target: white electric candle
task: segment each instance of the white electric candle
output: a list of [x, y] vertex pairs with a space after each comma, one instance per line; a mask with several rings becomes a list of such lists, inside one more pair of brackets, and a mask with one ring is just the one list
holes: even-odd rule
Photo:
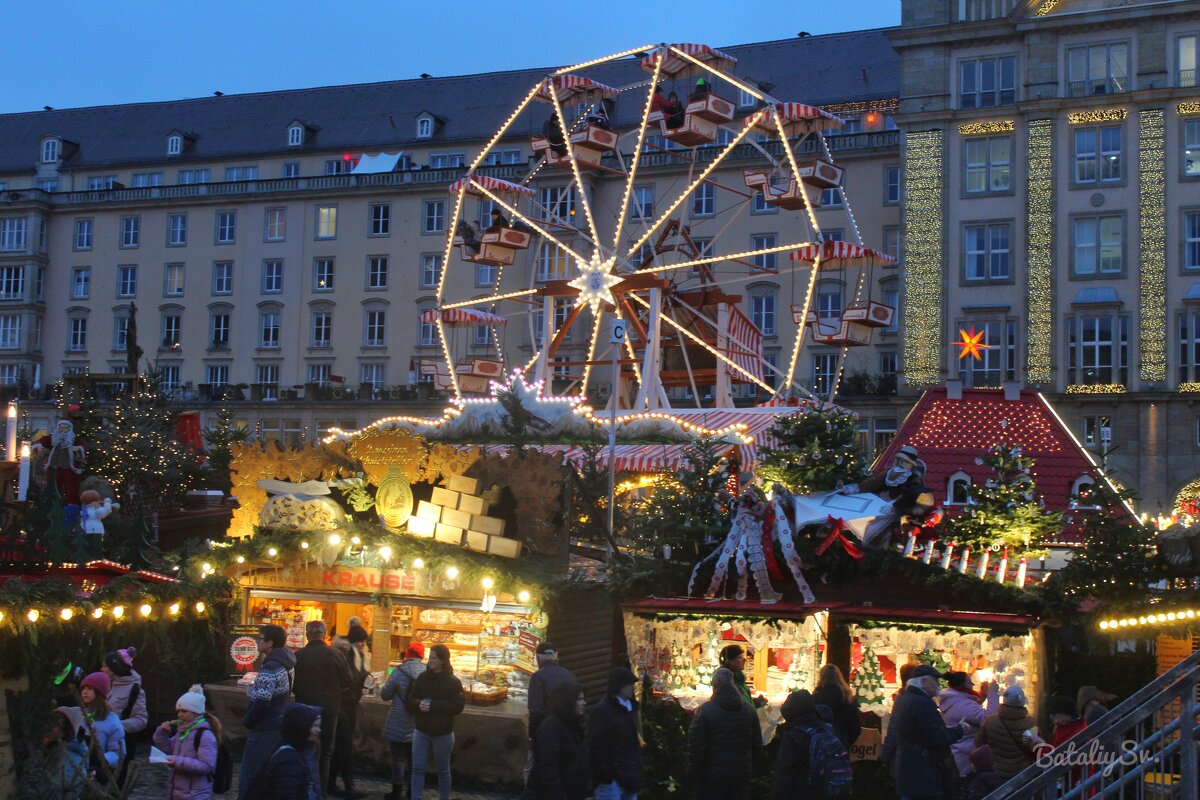
[[945, 570], [949, 570], [951, 563], [955, 545], [952, 543], [947, 543], [944, 547], [941, 562], [941, 568]]
[[17, 440], [17, 424], [18, 410], [15, 400], [8, 405], [6, 427], [6, 461], [14, 462], [18, 460]]
[[18, 487], [17, 500], [22, 502], [26, 500], [29, 486], [31, 448], [29, 442], [25, 442], [21, 444], [20, 453], [20, 458], [18, 474]]

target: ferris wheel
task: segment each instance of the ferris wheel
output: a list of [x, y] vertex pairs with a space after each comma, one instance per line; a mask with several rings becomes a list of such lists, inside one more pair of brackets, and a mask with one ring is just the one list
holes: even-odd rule
[[[611, 408], [639, 411], [702, 403], [732, 408], [735, 393], [773, 400], [789, 397], [816, 399], [797, 377], [797, 362], [805, 341], [840, 347], [839, 378], [849, 349], [870, 343], [873, 328], [891, 325], [896, 311], [871, 297], [870, 271], [892, 259], [864, 245], [825, 135], [840, 128], [843, 120], [812, 105], [780, 100], [735, 75], [736, 58], [704, 44], [666, 44], [642, 47], [557, 70], [533, 86], [450, 190], [452, 207], [435, 307], [421, 318], [436, 326], [444, 363], [421, 369], [457, 396], [486, 393], [490, 380], [515, 368], [564, 394], [586, 395], [596, 369], [615, 364], [617, 391], [607, 400]], [[834, 314], [812, 308], [818, 274], [838, 269], [851, 292]], [[503, 164], [513, 139], [526, 132], [538, 161], [527, 171]], [[781, 296], [786, 293], [796, 328], [789, 343], [776, 330]], [[781, 234], [756, 235], [762, 213], [792, 217], [775, 223]], [[623, 341], [612, 341], [608, 331], [615, 320], [628, 332]], [[839, 214], [817, 213], [832, 193]], [[752, 291], [765, 283], [778, 291], [768, 300]], [[611, 122], [616, 103], [621, 105], [620, 125]], [[772, 353], [763, 349], [766, 336], [774, 337]]]

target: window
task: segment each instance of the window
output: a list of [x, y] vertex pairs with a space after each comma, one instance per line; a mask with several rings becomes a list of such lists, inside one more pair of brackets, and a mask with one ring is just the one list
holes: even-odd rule
[[358, 159], [352, 158], [348, 154], [339, 159], [331, 159], [325, 161], [325, 175], [338, 175], [351, 173], [358, 163]]
[[384, 347], [386, 337], [386, 312], [382, 310], [368, 310], [365, 314], [365, 326], [364, 347]]
[[546, 336], [546, 318], [544, 306], [538, 303], [530, 312], [530, 320], [533, 332], [533, 343], [535, 347], [541, 347], [545, 340]]
[[256, 382], [259, 387], [262, 399], [267, 400], [272, 400], [277, 399], [278, 395], [279, 375], [280, 368], [278, 364], [261, 364], [256, 366]]
[[1007, 191], [1011, 189], [1011, 152], [1012, 142], [1009, 136], [984, 138], [980, 137], [966, 139], [964, 147], [964, 191], [969, 194]]
[[116, 176], [110, 175], [106, 176], [90, 176], [88, 179], [88, 189], [92, 191], [103, 190], [111, 190], [116, 182]]
[[9, 217], [0, 219], [0, 251], [14, 252], [26, 250], [28, 221], [25, 217]]
[[90, 219], [79, 219], [75, 221], [74, 249], [78, 251], [92, 249], [93, 245], [94, 224], [94, 220]]
[[258, 177], [258, 166], [235, 166], [225, 168], [225, 182], [239, 181], [254, 180]]
[[434, 288], [438, 285], [442, 264], [442, 256], [439, 254], [422, 254], [420, 258], [420, 284], [421, 288]]
[[970, 282], [985, 281], [1006, 281], [1010, 279], [1010, 227], [1008, 223], [981, 225], [969, 225], [964, 228], [965, 259], [964, 264], [965, 279]]
[[332, 327], [332, 312], [328, 310], [312, 311], [311, 318], [311, 348], [326, 348], [331, 347]]
[[1128, 380], [1129, 323], [1127, 317], [1114, 315], [1068, 318], [1068, 384], [1126, 384]]
[[1185, 383], [1200, 382], [1200, 311], [1189, 311], [1178, 315], [1177, 326], [1179, 353], [1179, 383]]
[[1198, 86], [1197, 75], [1197, 57], [1198, 49], [1197, 45], [1200, 38], [1194, 34], [1179, 37], [1177, 41], [1177, 86], [1184, 88], [1189, 88]]
[[766, 200], [765, 195], [761, 191], [755, 193], [752, 199], [751, 206], [751, 212], [756, 214], [777, 213], [779, 207], [769, 204]]
[[901, 171], [899, 166], [889, 166], [885, 168], [885, 204], [899, 204], [901, 197]]
[[1122, 175], [1122, 131], [1120, 126], [1108, 126], [1097, 128], [1075, 128], [1074, 133], [1074, 157], [1075, 161], [1074, 182], [1079, 183], [1100, 183], [1121, 181]]
[[1183, 128], [1183, 175], [1191, 177], [1200, 176], [1200, 120], [1193, 119], [1185, 122]]
[[121, 218], [121, 233], [120, 248], [137, 248], [140, 243], [140, 217], [134, 216]]
[[422, 233], [440, 233], [445, 231], [445, 201], [441, 200], [425, 200], [423, 206], [422, 229]]
[[703, 183], [694, 191], [692, 199], [692, 217], [709, 216], [715, 214], [715, 199], [716, 191], [713, 185], [707, 183]]
[[37, 267], [35, 274], [35, 287], [34, 296], [37, 301], [44, 301], [45, 295], [44, 291], [45, 287], [45, 267]]
[[42, 141], [42, 155], [41, 159], [43, 163], [51, 163], [56, 162], [59, 158], [59, 140], [54, 138], [48, 138]]
[[210, 179], [210, 170], [207, 168], [197, 168], [193, 169], [182, 169], [177, 172], [177, 183], [183, 185], [208, 183]]
[[1013, 56], [976, 59], [960, 62], [959, 108], [963, 109], [984, 108], [1015, 103], [1016, 85], [1016, 60]]
[[162, 317], [161, 329], [162, 337], [162, 349], [178, 350], [181, 345], [181, 317], [176, 314], [167, 314]]
[[210, 313], [210, 344], [212, 349], [228, 349], [230, 345], [231, 315], [224, 311]]
[[822, 190], [820, 200], [820, 207], [827, 208], [837, 208], [843, 206], [843, 196], [841, 187], [830, 187]]
[[132, 265], [118, 266], [118, 275], [117, 296], [123, 298], [131, 298], [136, 296], [137, 288], [137, 267]]
[[316, 229], [315, 238], [319, 240], [324, 239], [332, 239], [336, 238], [337, 232], [337, 206], [318, 206], [316, 209]]
[[490, 326], [485, 324], [482, 324], [473, 326], [472, 343], [475, 346], [486, 346], [490, 343], [491, 331]]
[[437, 344], [438, 338], [436, 323], [424, 321], [421, 317], [425, 311], [430, 309], [418, 309], [418, 346], [431, 346]]
[[0, 299], [9, 300], [19, 300], [24, 299], [24, 266], [8, 266], [0, 268]]
[[1073, 227], [1074, 253], [1073, 274], [1077, 276], [1113, 275], [1123, 273], [1123, 221], [1120, 215], [1105, 215], [1075, 218]]
[[163, 172], [146, 172], [144, 173], [134, 173], [133, 176], [132, 186], [136, 188], [155, 187], [163, 185]]
[[539, 248], [536, 261], [536, 277], [538, 281], [566, 280], [569, 269], [570, 257], [566, 250], [560, 248], [552, 242], [544, 241]]
[[1128, 45], [1124, 43], [1110, 43], [1068, 49], [1068, 93], [1070, 97], [1110, 94], [1129, 91]]
[[386, 289], [388, 285], [388, 270], [389, 260], [387, 256], [369, 256], [367, 262], [367, 290], [379, 290]]
[[1200, 270], [1200, 211], [1187, 211], [1184, 216], [1184, 250], [1183, 265], [1186, 270]]
[[888, 266], [894, 266], [900, 264], [901, 250], [900, 244], [901, 240], [900, 230], [899, 226], [886, 226], [883, 231], [883, 236], [884, 252], [894, 260], [894, 264]]
[[[763, 270], [775, 270], [777, 262], [776, 253], [768, 253], [756, 252], [751, 259], [754, 269]], [[777, 239], [775, 234], [764, 234], [751, 237], [751, 251], [761, 251], [776, 247]]]
[[881, 378], [892, 380], [896, 378], [898, 371], [898, 351], [879, 351], [879, 374]]
[[331, 365], [327, 364], [311, 364], [307, 365], [307, 383], [314, 384], [324, 387], [329, 384], [332, 372]]
[[276, 259], [263, 260], [262, 266], [261, 289], [262, 293], [267, 294], [279, 293], [283, 291], [283, 283], [284, 261]]
[[900, 294], [899, 290], [895, 288], [884, 289], [882, 296], [882, 301], [884, 305], [895, 310], [893, 315], [891, 324], [884, 329], [884, 333], [897, 333], [900, 316], [899, 300]]
[[971, 484], [971, 480], [969, 475], [963, 471], [959, 471], [950, 476], [947, 482], [946, 499], [945, 501], [946, 505], [966, 505], [969, 501]]
[[739, 93], [738, 106], [741, 108], [747, 108], [754, 107], [758, 102], [756, 97], [752, 94], [744, 89], [739, 89]]
[[0, 366], [0, 384], [7, 386], [18, 386], [22, 379], [22, 366], [18, 364], [5, 364]]
[[751, 296], [751, 320], [764, 336], [776, 336], [777, 293], [774, 288], [755, 290]]
[[483, 163], [486, 166], [510, 165], [522, 162], [522, 151], [518, 148], [512, 149], [505, 149], [493, 150], [489, 152]]
[[164, 295], [168, 297], [180, 297], [184, 295], [185, 264], [165, 264], [164, 275]]
[[832, 282], [825, 282], [817, 287], [816, 302], [816, 311], [818, 319], [836, 322], [841, 319], [843, 304], [843, 288], [840, 283]]
[[221, 244], [233, 243], [236, 239], [236, 211], [221, 211], [216, 213], [216, 243]]
[[180, 367], [177, 365], [168, 365], [159, 367], [158, 374], [158, 389], [161, 395], [167, 396], [171, 396], [179, 389], [180, 383]]
[[838, 353], [818, 353], [813, 356], [813, 376], [812, 383], [814, 393], [818, 395], [828, 395], [832, 388], [837, 368]]
[[416, 126], [416, 136], [419, 138], [428, 138], [432, 136], [433, 128], [433, 122], [431, 118], [427, 116], [418, 119]]
[[374, 236], [386, 236], [390, 235], [391, 203], [374, 203], [370, 205], [370, 224], [369, 235]]
[[640, 186], [634, 188], [629, 212], [631, 220], [648, 220], [654, 217], [654, 186]]
[[365, 363], [360, 365], [360, 384], [369, 384], [373, 392], [378, 392], [385, 388], [386, 384], [386, 365], [379, 363]]
[[430, 168], [437, 169], [458, 168], [465, 165], [465, 153], [435, 153], [430, 155]]
[[168, 246], [185, 246], [187, 243], [187, 214], [172, 214], [168, 216]]
[[498, 273], [498, 268], [494, 265], [481, 263], [477, 263], [475, 272], [476, 278], [476, 287], [485, 287], [494, 285], [496, 281]]
[[1016, 377], [1016, 348], [1017, 326], [1015, 321], [994, 321], [974, 322], [966, 321], [959, 324], [964, 329], [973, 326], [976, 332], [984, 334], [982, 343], [988, 347], [981, 350], [981, 358], [966, 357], [958, 360], [959, 377], [967, 388], [999, 387], [1006, 381], [1014, 381]]
[[11, 350], [18, 349], [20, 345], [21, 317], [14, 315], [5, 315], [0, 317], [0, 349]]
[[71, 299], [88, 299], [90, 294], [90, 277], [91, 271], [90, 267], [77, 267], [72, 269], [71, 292]]
[[300, 166], [299, 162], [284, 162], [282, 168], [281, 177], [285, 179], [291, 179], [298, 178], [300, 174]]
[[87, 325], [88, 321], [86, 317], [78, 317], [70, 319], [68, 350], [72, 352], [86, 352], [87, 348]]
[[287, 144], [292, 147], [302, 145], [304, 138], [304, 128], [299, 125], [293, 125], [288, 128]]
[[213, 294], [218, 295], [225, 295], [232, 294], [233, 290], [233, 262], [215, 262], [213, 270]]
[[540, 219], [573, 225], [576, 212], [576, 196], [574, 187], [551, 186], [553, 187], [542, 187], [539, 192]]
[[214, 389], [219, 389], [229, 384], [230, 369], [229, 365], [206, 365], [206, 383]]
[[260, 347], [266, 349], [278, 349], [280, 346], [280, 313], [273, 311], [260, 313]]
[[173, 156], [179, 155], [182, 150], [182, 137], [178, 135], [172, 135], [168, 137], [167, 146], [167, 154]]
[[266, 241], [284, 241], [286, 232], [286, 208], [268, 208], [265, 213], [265, 232], [264, 237]]
[[313, 291], [319, 292], [332, 291], [334, 288], [334, 271], [335, 263], [333, 258], [318, 258], [314, 259], [313, 274]]
[[128, 344], [128, 335], [130, 318], [123, 313], [114, 317], [114, 325], [113, 350], [120, 352], [126, 351]]

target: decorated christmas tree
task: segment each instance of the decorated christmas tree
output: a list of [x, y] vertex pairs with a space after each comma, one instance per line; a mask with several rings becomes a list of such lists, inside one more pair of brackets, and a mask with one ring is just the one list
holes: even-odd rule
[[986, 548], [997, 550], [1008, 548], [1012, 560], [1044, 554], [1044, 542], [1048, 537], [1061, 530], [1063, 523], [1061, 514], [1045, 511], [1031, 473], [1035, 460], [1024, 455], [1019, 447], [996, 445], [987, 456], [976, 459], [976, 463], [992, 469], [992, 476], [982, 483], [972, 484], [963, 514], [952, 520], [953, 539], [962, 547], [969, 546], [975, 554]]
[[812, 690], [814, 682], [811, 662], [807, 654], [802, 650], [798, 649], [784, 678], [785, 687], [789, 693], [800, 690]]
[[833, 490], [840, 484], [856, 483], [866, 474], [869, 462], [858, 443], [858, 420], [847, 412], [813, 410], [797, 416], [779, 418], [769, 434], [780, 444], [778, 448], [767, 447], [761, 450], [762, 459], [757, 473], [768, 482], [780, 482], [794, 493], [805, 493]]
[[915, 660], [920, 663], [934, 667], [938, 672], [943, 673], [950, 671], [951, 665], [949, 661], [942, 652], [927, 648], [914, 656]]
[[870, 645], [864, 644], [861, 662], [852, 680], [852, 687], [861, 706], [866, 707], [877, 706], [883, 704], [885, 700], [884, 678], [876, 655]]

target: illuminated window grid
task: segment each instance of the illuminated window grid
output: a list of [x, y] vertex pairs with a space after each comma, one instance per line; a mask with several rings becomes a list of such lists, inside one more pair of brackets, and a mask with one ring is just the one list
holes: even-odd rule
[[1165, 152], [1165, 135], [1164, 112], [1160, 109], [1149, 109], [1139, 112], [1139, 224], [1140, 228], [1139, 269], [1139, 315], [1140, 379], [1149, 382], [1166, 381], [1167, 324], [1166, 319]]
[[904, 224], [907, 247], [905, 262], [908, 272], [907, 296], [905, 306], [905, 380], [912, 387], [939, 384], [942, 341], [941, 318], [943, 266], [942, 232], [944, 225], [942, 202], [943, 167], [943, 131], [937, 130], [906, 134], [905, 195], [907, 202]]
[[1052, 380], [1053, 364], [1052, 342], [1054, 325], [1052, 280], [1054, 237], [1054, 168], [1053, 147], [1054, 125], [1051, 120], [1036, 120], [1029, 123], [1027, 169], [1028, 200], [1027, 209], [1028, 289], [1027, 312], [1027, 380], [1031, 383], [1048, 383]]

